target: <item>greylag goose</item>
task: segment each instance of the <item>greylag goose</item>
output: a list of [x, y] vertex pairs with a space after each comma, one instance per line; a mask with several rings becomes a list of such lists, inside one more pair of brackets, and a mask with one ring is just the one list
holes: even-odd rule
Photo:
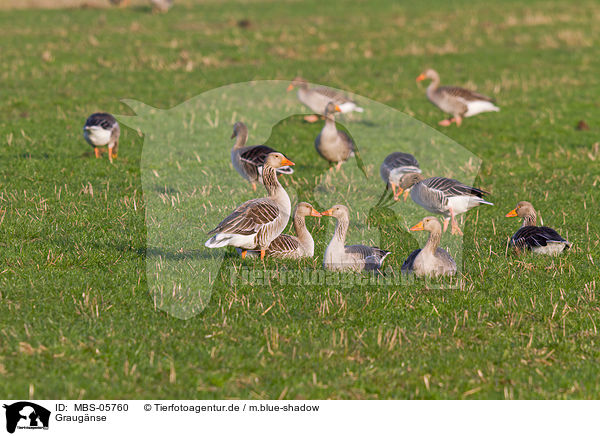
[[[309, 216], [318, 217], [322, 215], [312, 207], [309, 203], [301, 202], [296, 207], [293, 218], [294, 229], [297, 236], [282, 234], [273, 240], [266, 251], [266, 257], [270, 257], [284, 259], [298, 259], [306, 257], [313, 257], [314, 253], [314, 241], [311, 234], [306, 227], [305, 217]], [[259, 255], [255, 250], [247, 254], [254, 256]]]
[[[270, 147], [263, 145], [246, 146], [246, 142], [248, 137], [248, 130], [246, 126], [243, 122], [236, 122], [233, 128], [233, 132], [231, 138], [236, 140], [231, 151], [231, 160], [234, 167], [241, 176], [252, 184], [253, 190], [256, 191], [256, 181], [262, 181], [261, 173], [267, 155], [276, 151]], [[277, 168], [277, 172], [283, 174], [293, 174], [293, 169], [288, 166]]]
[[526, 201], [520, 201], [515, 208], [505, 215], [507, 217], [518, 217], [523, 218], [523, 222], [522, 226], [512, 237], [510, 241], [517, 251], [526, 250], [530, 250], [535, 253], [542, 254], [556, 255], [571, 248], [571, 243], [560, 236], [554, 229], [547, 227], [537, 227], [537, 217], [536, 212], [532, 204]]
[[206, 247], [213, 248], [228, 246], [242, 248], [242, 258], [245, 258], [247, 250], [259, 248], [263, 260], [266, 250], [274, 239], [279, 236], [288, 223], [291, 209], [289, 196], [277, 179], [276, 169], [285, 166], [291, 166], [295, 164], [280, 153], [270, 153], [265, 161], [262, 173], [263, 182], [270, 196], [263, 198], [250, 200], [239, 206], [213, 229], [208, 234], [214, 234], [205, 244]]
[[348, 134], [343, 131], [337, 131], [334, 114], [341, 111], [339, 107], [332, 102], [328, 102], [324, 112], [325, 118], [325, 125], [315, 140], [315, 147], [318, 153], [326, 160], [335, 164], [336, 171], [340, 169], [342, 164], [350, 157], [354, 155], [355, 146], [353, 141]]
[[108, 152], [110, 163], [117, 157], [118, 142], [120, 134], [120, 127], [114, 116], [108, 113], [94, 113], [88, 117], [84, 125], [83, 134], [85, 139], [94, 149], [96, 158], [100, 158], [103, 151], [100, 147], [108, 146]]
[[445, 216], [443, 232], [447, 230], [448, 223], [451, 219], [452, 229], [452, 234], [463, 234], [454, 218], [481, 204], [493, 205], [493, 203], [484, 200], [483, 198], [488, 192], [477, 188], [466, 185], [456, 180], [442, 177], [434, 177], [425, 179], [424, 175], [417, 173], [412, 173], [403, 175], [400, 181], [400, 194], [404, 190], [412, 187], [410, 194], [412, 200], [430, 212], [440, 214]]
[[[384, 160], [380, 167], [380, 173], [382, 180], [386, 183], [386, 187], [391, 187], [394, 196], [394, 200], [399, 200], [400, 194], [397, 190], [400, 184], [400, 180], [406, 173], [422, 173], [418, 162], [412, 154], [400, 152], [395, 152], [388, 155]], [[406, 200], [410, 189], [406, 189], [404, 195], [404, 200]]]
[[354, 245], [346, 246], [345, 243], [347, 232], [349, 225], [349, 211], [347, 207], [342, 205], [336, 205], [320, 214], [324, 216], [331, 216], [337, 218], [337, 223], [333, 237], [326, 250], [324, 256], [323, 264], [326, 269], [334, 271], [369, 271], [378, 270], [382, 265], [384, 260], [391, 252], [374, 247], [362, 245]]
[[[299, 100], [316, 114], [323, 114], [327, 105], [330, 101], [339, 106], [340, 112], [345, 113], [354, 112], [364, 112], [363, 108], [356, 105], [358, 104], [341, 93], [326, 87], [321, 87], [309, 88], [306, 80], [300, 77], [296, 77], [288, 87], [287, 90], [290, 91], [294, 89], [294, 87], [298, 87], [298, 91], [297, 95]], [[318, 116], [313, 115], [305, 118], [308, 122], [314, 122], [318, 120]]]
[[153, 12], [158, 13], [165, 13], [169, 11], [173, 4], [173, 0], [150, 0], [152, 7]]
[[473, 91], [459, 87], [449, 86], [439, 86], [440, 82], [439, 74], [434, 69], [428, 69], [417, 77], [417, 82], [427, 79], [432, 79], [426, 91], [428, 99], [441, 110], [453, 116], [453, 118], [440, 121], [438, 125], [448, 126], [455, 122], [457, 126], [461, 125], [463, 117], [470, 117], [485, 112], [498, 111], [501, 109], [496, 106], [491, 98]]
[[427, 217], [409, 229], [412, 231], [427, 231], [431, 233], [423, 249], [417, 249], [410, 254], [401, 267], [401, 271], [406, 273], [411, 272], [418, 276], [432, 276], [453, 275], [457, 272], [457, 267], [455, 262], [448, 252], [439, 247], [441, 239], [442, 229], [440, 223], [436, 217]]

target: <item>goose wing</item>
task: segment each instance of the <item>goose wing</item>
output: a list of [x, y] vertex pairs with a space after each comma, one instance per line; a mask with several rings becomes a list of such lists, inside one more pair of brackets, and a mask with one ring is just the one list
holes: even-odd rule
[[238, 207], [212, 230], [207, 234], [226, 233], [231, 233], [243, 235], [249, 235], [257, 233], [263, 228], [274, 223], [279, 216], [279, 206], [272, 200], [267, 198], [248, 200]]
[[111, 114], [107, 113], [95, 113], [90, 115], [86, 121], [85, 127], [97, 126], [101, 127], [106, 130], [111, 130], [118, 124], [115, 118]]
[[489, 193], [481, 189], [469, 186], [456, 180], [442, 177], [432, 177], [421, 182], [431, 190], [441, 193], [444, 197], [459, 196], [475, 196], [480, 198]]
[[282, 234], [274, 239], [271, 243], [268, 249], [268, 253], [274, 253], [282, 255], [291, 254], [298, 250], [299, 246], [300, 246], [299, 241], [296, 237], [286, 234]]
[[461, 99], [467, 102], [478, 101], [494, 102], [490, 97], [484, 95], [464, 88], [452, 86], [444, 86], [437, 89], [439, 92], [453, 98]]
[[420, 253], [421, 249], [417, 249], [412, 252], [409, 255], [402, 265], [401, 268], [401, 272], [406, 273], [412, 272], [414, 269], [414, 262], [418, 254]]
[[559, 235], [554, 229], [548, 227], [526, 226], [521, 228], [511, 237], [511, 242], [517, 247], [522, 249], [547, 246], [549, 242], [565, 243], [569, 248], [571, 244]]

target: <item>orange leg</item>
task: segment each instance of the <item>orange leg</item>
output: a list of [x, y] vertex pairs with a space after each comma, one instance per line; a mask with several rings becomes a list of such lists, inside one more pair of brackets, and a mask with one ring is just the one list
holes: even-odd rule
[[261, 254], [261, 260], [265, 260], [264, 259], [266, 253], [266, 250], [262, 249], [260, 250]]
[[245, 258], [247, 254], [247, 250], [242, 250], [241, 255], [242, 259], [246, 259]]
[[96, 158], [101, 158], [102, 154], [102, 150], [99, 148], [95, 147], [94, 150]]
[[253, 191], [256, 191], [257, 189], [256, 183], [254, 182], [252, 182], [252, 185]]
[[447, 119], [443, 120], [438, 123], [441, 126], [450, 126], [454, 120], [453, 118], [451, 119]]
[[404, 193], [404, 201], [408, 201], [407, 200], [409, 194], [409, 190], [405, 190]]
[[319, 120], [319, 116], [317, 115], [308, 115], [304, 117], [304, 120], [309, 123], [313, 123], [318, 121]]
[[456, 122], [457, 127], [461, 127], [460, 126], [462, 123], [462, 117], [458, 116], [455, 118], [454, 119], [455, 124]]
[[336, 171], [339, 171], [340, 170], [343, 163], [342, 161], [341, 161], [337, 163], [335, 167]]

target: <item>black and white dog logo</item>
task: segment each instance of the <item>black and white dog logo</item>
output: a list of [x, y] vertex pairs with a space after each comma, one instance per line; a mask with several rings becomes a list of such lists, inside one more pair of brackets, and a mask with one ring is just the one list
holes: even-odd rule
[[14, 433], [17, 428], [22, 429], [48, 429], [51, 412], [43, 407], [31, 402], [21, 401], [23, 402], [17, 402], [10, 405], [2, 405], [6, 410], [6, 428], [9, 433]]

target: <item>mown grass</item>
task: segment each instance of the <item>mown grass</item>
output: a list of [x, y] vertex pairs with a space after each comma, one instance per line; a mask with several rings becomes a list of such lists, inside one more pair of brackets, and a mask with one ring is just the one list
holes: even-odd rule
[[[151, 16], [143, 7], [126, 10], [0, 11], [0, 40], [2, 44], [0, 150], [0, 397], [14, 398], [542, 398], [598, 398], [598, 270], [600, 225], [598, 221], [598, 131], [600, 85], [597, 80], [600, 7], [594, 2], [432, 2], [401, 5], [391, 2], [260, 2], [181, 4], [165, 16]], [[444, 83], [470, 86], [495, 97], [503, 111], [466, 120], [464, 126], [441, 131], [483, 160], [477, 184], [491, 191], [495, 206], [471, 212], [466, 219], [461, 284], [457, 289], [437, 290], [418, 282], [405, 286], [287, 286], [274, 281], [272, 286], [228, 285], [229, 265], [240, 261], [229, 255], [205, 311], [189, 320], [180, 320], [157, 309], [148, 291], [145, 210], [140, 167], [143, 138], [134, 130], [124, 128], [118, 161], [96, 160], [80, 134], [85, 117], [95, 110], [132, 114], [119, 100], [129, 97], [166, 110], [210, 89], [232, 83], [266, 79], [288, 80], [300, 74], [315, 82], [349, 90], [389, 105], [435, 127], [443, 115], [428, 103], [413, 78], [427, 65], [438, 69]], [[523, 198], [533, 202], [545, 221], [574, 243], [573, 251], [559, 258], [516, 257], [506, 250], [506, 241], [519, 224], [502, 216]], [[278, 125], [269, 140], [275, 145], [289, 141], [293, 160], [314, 163], [313, 178], [325, 169], [315, 157], [312, 141], [318, 129], [292, 118]], [[322, 252], [332, 229], [318, 222], [318, 253]], [[592, 127], [580, 132], [573, 127], [583, 118]], [[301, 268], [319, 268], [320, 259], [300, 263]], [[393, 240], [397, 232], [393, 224], [382, 229]], [[227, 154], [230, 143], [226, 136], [218, 146]], [[251, 21], [248, 29], [236, 25], [241, 18]], [[403, 262], [399, 254], [389, 264]], [[203, 229], [215, 223], [197, 223]]]

